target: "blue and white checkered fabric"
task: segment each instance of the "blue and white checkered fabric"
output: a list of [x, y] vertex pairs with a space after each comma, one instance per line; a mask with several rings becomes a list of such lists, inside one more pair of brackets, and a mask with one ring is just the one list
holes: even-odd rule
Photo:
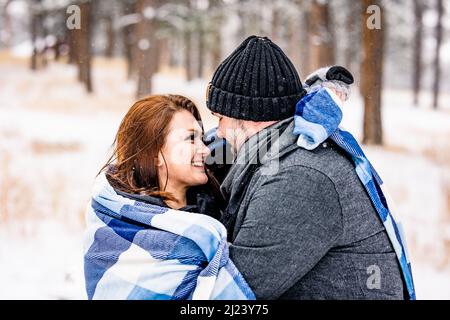
[[[384, 183], [365, 155], [355, 138], [348, 132], [343, 130], [338, 127], [342, 119], [342, 113], [338, 99], [334, 93], [328, 88], [324, 88], [319, 90], [311, 92], [298, 102], [296, 108], [294, 134], [299, 134], [298, 145], [310, 151], [329, 138], [351, 157], [354, 163], [356, 172], [360, 180], [364, 186], [379, 216], [385, 227], [390, 240], [393, 246], [400, 264], [410, 300], [415, 300], [416, 297], [412, 274], [411, 266], [401, 223], [396, 220], [390, 211], [385, 197], [380, 186]], [[336, 119], [329, 119], [333, 117]]]
[[144, 203], [126, 198], [117, 194], [108, 182], [103, 172], [96, 180], [93, 195], [87, 209], [84, 266], [87, 295], [89, 299], [161, 299], [166, 300], [199, 299], [236, 300], [255, 299], [253, 292], [235, 266], [229, 258], [225, 227], [218, 221], [206, 215], [180, 211]]

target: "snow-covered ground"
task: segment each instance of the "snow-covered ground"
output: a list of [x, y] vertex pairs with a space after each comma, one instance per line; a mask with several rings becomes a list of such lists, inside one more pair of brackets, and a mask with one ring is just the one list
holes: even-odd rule
[[[134, 86], [125, 78], [125, 68], [122, 61], [97, 59], [94, 65], [94, 95], [88, 96], [77, 82], [75, 68], [64, 64], [51, 64], [47, 69], [32, 73], [28, 71], [26, 61], [19, 59], [6, 59], [7, 55], [0, 52], [0, 299], [84, 299], [82, 248], [82, 239], [84, 224], [84, 212], [94, 177], [107, 158], [114, 135], [122, 117], [133, 102]], [[435, 112], [429, 108], [430, 97], [424, 94], [420, 108], [412, 107], [410, 92], [386, 90], [383, 112], [385, 147], [366, 147], [367, 153], [385, 181], [385, 185], [390, 193], [396, 214], [403, 222], [408, 240], [419, 299], [450, 299], [450, 95], [443, 96], [443, 109]], [[212, 127], [216, 123], [204, 106], [206, 79], [185, 83], [181, 74], [172, 70], [157, 75], [154, 82], [155, 92], [184, 94], [192, 98], [202, 110], [206, 128]], [[361, 101], [356, 92], [345, 108], [344, 126], [361, 138], [362, 112]]]

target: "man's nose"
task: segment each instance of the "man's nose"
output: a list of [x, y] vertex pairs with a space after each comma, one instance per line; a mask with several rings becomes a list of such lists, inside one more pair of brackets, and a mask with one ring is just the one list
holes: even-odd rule
[[223, 139], [225, 138], [221, 129], [220, 124], [219, 125], [217, 129], [216, 134], [218, 138]]

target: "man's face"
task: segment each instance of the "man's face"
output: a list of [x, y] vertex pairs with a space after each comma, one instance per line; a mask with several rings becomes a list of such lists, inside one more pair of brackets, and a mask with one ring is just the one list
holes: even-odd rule
[[227, 117], [213, 112], [211, 113], [219, 119], [219, 123], [217, 131], [217, 135], [218, 137], [226, 140], [231, 146], [234, 154], [236, 155], [238, 150], [247, 139], [247, 131], [245, 128], [244, 121]]

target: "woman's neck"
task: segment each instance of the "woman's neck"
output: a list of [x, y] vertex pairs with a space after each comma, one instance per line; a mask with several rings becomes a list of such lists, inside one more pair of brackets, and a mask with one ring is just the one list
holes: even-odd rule
[[180, 187], [170, 186], [168, 185], [165, 190], [167, 192], [171, 194], [174, 198], [174, 200], [167, 200], [165, 201], [167, 205], [171, 208], [175, 209], [179, 209], [184, 207], [187, 205], [187, 201], [186, 197], [187, 187]]

